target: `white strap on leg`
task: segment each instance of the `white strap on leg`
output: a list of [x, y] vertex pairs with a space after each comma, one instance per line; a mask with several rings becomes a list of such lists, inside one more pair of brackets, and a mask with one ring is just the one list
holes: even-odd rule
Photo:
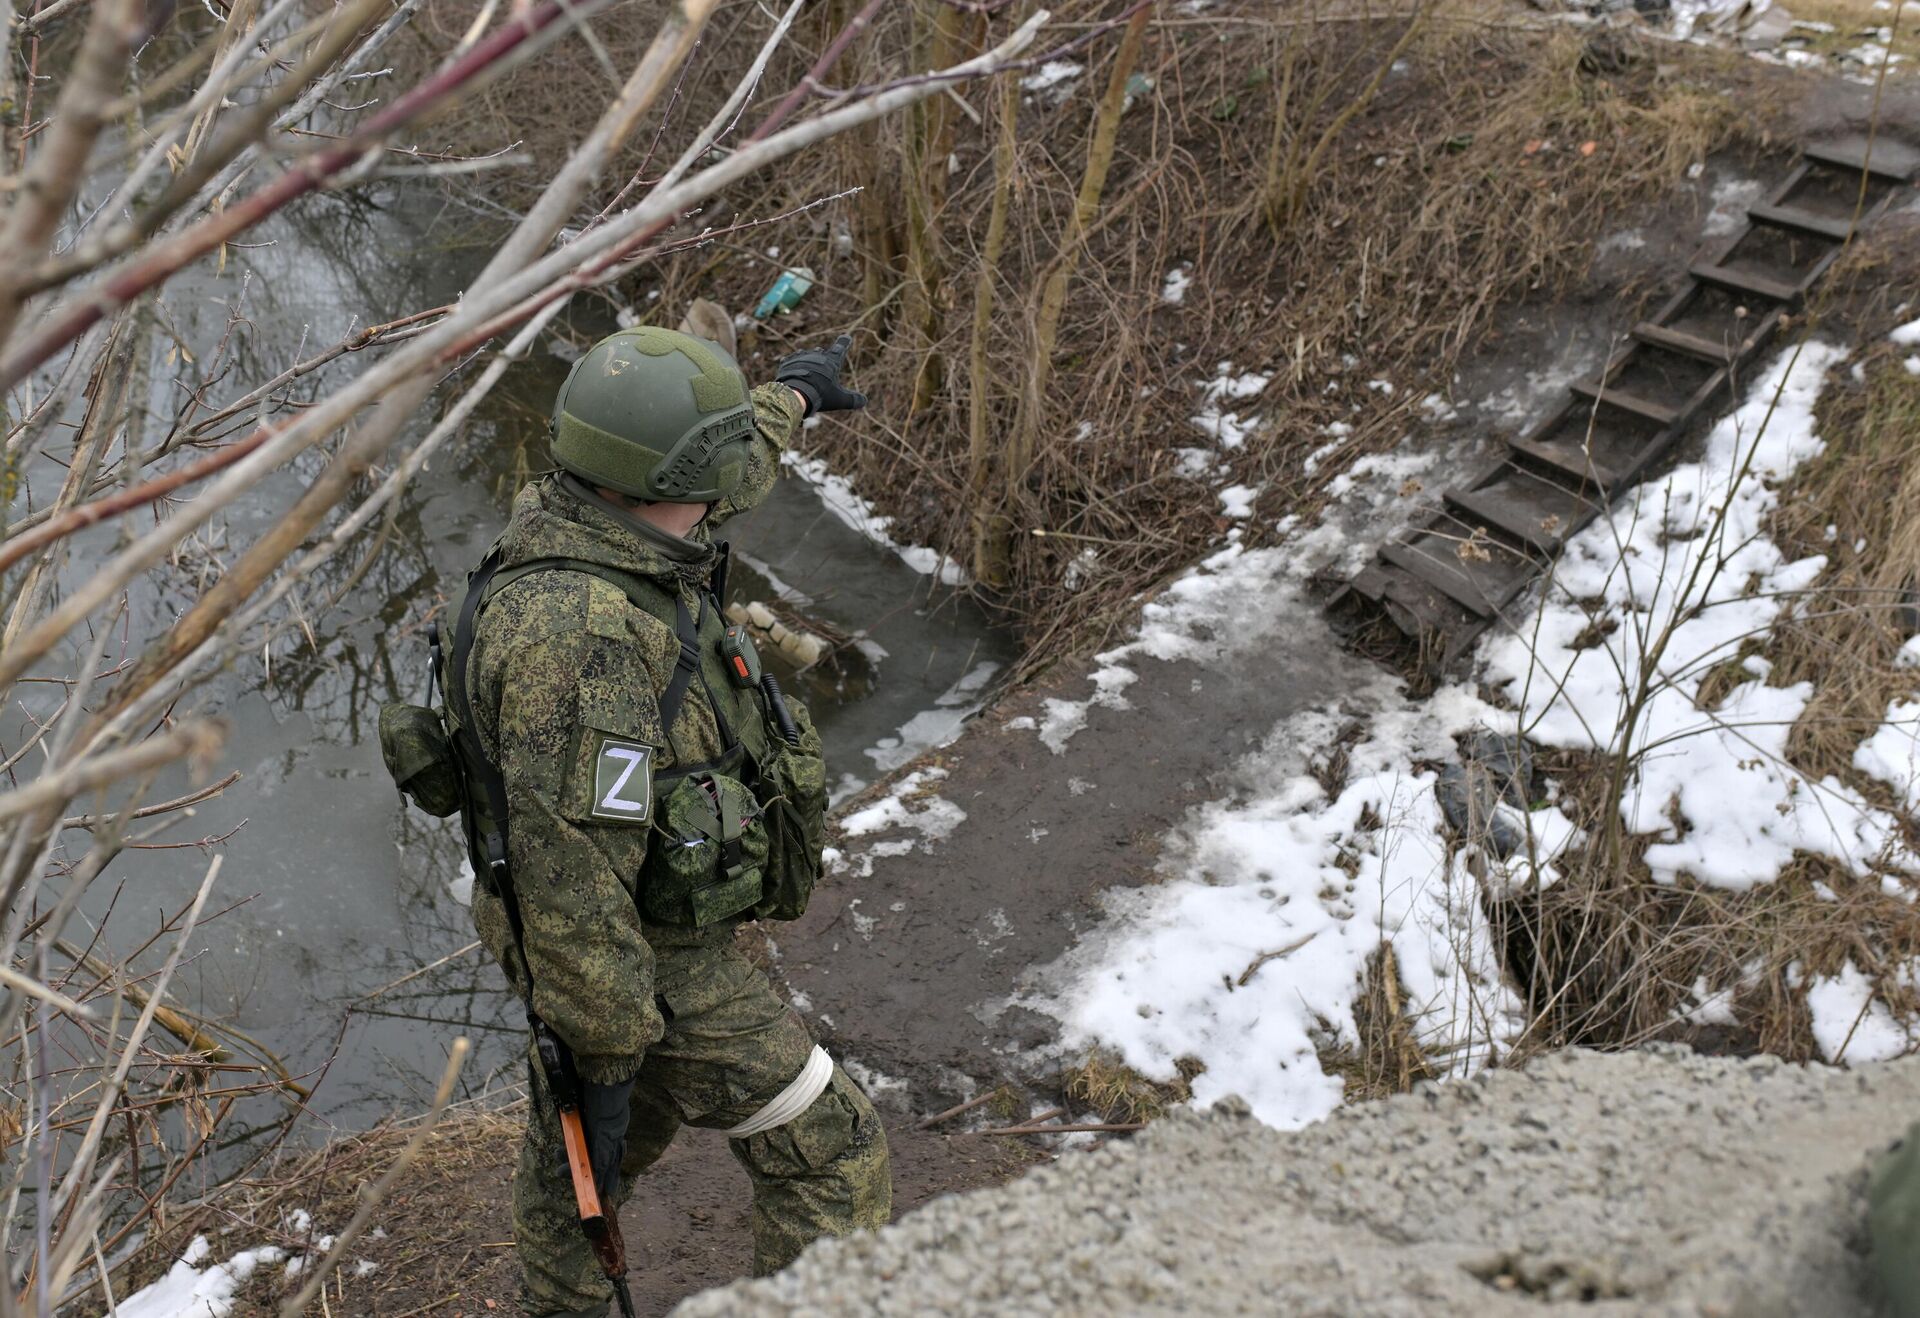
[[797, 1077], [768, 1103], [741, 1123], [725, 1131], [725, 1136], [734, 1139], [744, 1138], [770, 1130], [790, 1122], [807, 1110], [827, 1087], [831, 1079], [834, 1065], [830, 1056], [822, 1046], [815, 1045], [805, 1065]]

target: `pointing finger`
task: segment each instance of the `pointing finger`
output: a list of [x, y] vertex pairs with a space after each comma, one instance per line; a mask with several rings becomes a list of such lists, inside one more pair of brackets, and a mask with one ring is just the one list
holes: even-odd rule
[[840, 363], [844, 364], [853, 341], [849, 334], [841, 334], [834, 341], [829, 350], [837, 359]]

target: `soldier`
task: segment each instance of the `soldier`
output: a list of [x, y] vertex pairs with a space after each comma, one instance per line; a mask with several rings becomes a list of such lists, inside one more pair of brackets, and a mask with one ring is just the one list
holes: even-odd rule
[[1881, 1284], [1886, 1311], [1896, 1318], [1920, 1318], [1920, 1123], [1916, 1125], [1873, 1165], [1868, 1182], [1868, 1226], [1872, 1248], [1871, 1252]]
[[[892, 1208], [888, 1145], [875, 1109], [733, 941], [736, 924], [755, 917], [794, 918], [817, 871], [826, 795], [818, 739], [802, 706], [787, 703], [718, 608], [725, 558], [711, 531], [770, 492], [787, 438], [808, 414], [863, 407], [867, 399], [839, 381], [850, 339], [782, 359], [772, 382], [751, 390], [733, 358], [711, 341], [643, 326], [606, 337], [575, 364], [554, 405], [552, 454], [561, 469], [521, 490], [505, 532], [471, 582], [448, 679], [448, 720], [464, 753], [469, 846], [475, 861], [474, 922], [492, 954], [573, 1057], [589, 1154], [603, 1200], [618, 1205], [685, 1123], [724, 1131], [751, 1181], [755, 1271], [784, 1267], [815, 1237], [884, 1225]], [[553, 1099], [536, 1064], [530, 1115], [513, 1188], [514, 1229], [529, 1314], [606, 1314], [611, 1291], [582, 1233]], [[489, 845], [503, 854], [516, 913], [489, 880]], [[493, 826], [488, 800], [504, 800], [505, 832]], [[499, 797], [481, 781], [494, 768]]]

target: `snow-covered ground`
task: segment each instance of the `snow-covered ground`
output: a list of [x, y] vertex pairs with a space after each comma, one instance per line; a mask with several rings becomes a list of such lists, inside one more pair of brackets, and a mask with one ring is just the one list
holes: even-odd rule
[[[1796, 853], [1819, 853], [1910, 896], [1896, 819], [1838, 780], [1812, 781], [1784, 760], [1786, 738], [1812, 687], [1769, 687], [1765, 661], [1742, 657], [1821, 572], [1824, 558], [1790, 561], [1764, 533], [1779, 482], [1823, 449], [1812, 414], [1825, 375], [1846, 353], [1810, 342], [1769, 362], [1738, 409], [1710, 431], [1701, 458], [1635, 490], [1569, 544], [1552, 580], [1522, 599], [1511, 629], [1485, 638], [1468, 679], [1415, 701], [1389, 680], [1283, 722], [1235, 770], [1238, 790], [1195, 811], [1165, 849], [1162, 884], [1113, 893], [1102, 929], [1055, 966], [1048, 994], [1026, 1002], [1059, 1018], [1069, 1050], [1102, 1044], [1143, 1074], [1170, 1081], [1185, 1057], [1204, 1064], [1192, 1090], [1201, 1106], [1238, 1093], [1266, 1123], [1291, 1128], [1323, 1117], [1342, 1100], [1342, 1081], [1321, 1068], [1317, 1044], [1358, 1041], [1353, 1012], [1369, 959], [1390, 945], [1424, 1044], [1453, 1072], [1468, 1071], [1497, 1051], [1522, 1022], [1481, 922], [1479, 882], [1555, 881], [1554, 856], [1581, 835], [1553, 803], [1531, 811], [1529, 850], [1511, 863], [1469, 866], [1464, 851], [1450, 852], [1426, 762], [1455, 759], [1457, 736], [1480, 727], [1557, 747], [1629, 754], [1634, 776], [1620, 808], [1626, 828], [1651, 839], [1646, 860], [1655, 878], [1742, 890], [1773, 881]], [[1149, 604], [1136, 639], [1102, 656], [1087, 698], [1049, 701], [1037, 734], [1058, 753], [1097, 706], [1124, 710], [1139, 661], [1201, 654], [1250, 618], [1313, 607], [1302, 595], [1302, 562], [1325, 557], [1329, 526], [1303, 529], [1270, 550], [1229, 545]], [[1841, 975], [1806, 982], [1816, 1038], [1830, 1060], [1860, 1061], [1900, 1053], [1914, 1043], [1851, 965]], [[1915, 800], [1917, 705], [1896, 705], [1855, 763]], [[1312, 771], [1341, 733], [1358, 725], [1341, 784], [1331, 793]], [[1706, 709], [1697, 702], [1707, 674], [1739, 661], [1746, 677]], [[1700, 984], [1696, 1012], [1724, 1012], [1723, 995]]]
[[[212, 1247], [206, 1235], [195, 1236], [182, 1256], [163, 1277], [143, 1289], [118, 1301], [111, 1312], [121, 1318], [226, 1318], [239, 1312], [239, 1292], [260, 1268], [279, 1266], [286, 1277], [295, 1278], [311, 1263], [332, 1248], [336, 1237], [326, 1234], [314, 1236], [312, 1217], [298, 1208], [289, 1214], [283, 1225], [285, 1232], [310, 1243], [313, 1254], [270, 1245], [240, 1250], [223, 1261], [211, 1261]], [[342, 1262], [344, 1274], [361, 1277], [374, 1270], [376, 1264], [364, 1259]]]

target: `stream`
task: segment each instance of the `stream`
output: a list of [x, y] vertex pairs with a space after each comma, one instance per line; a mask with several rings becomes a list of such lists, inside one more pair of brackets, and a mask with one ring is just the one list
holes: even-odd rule
[[[331, 611], [302, 613], [272, 643], [190, 693], [179, 709], [223, 713], [231, 731], [214, 778], [239, 769], [243, 780], [152, 840], [174, 847], [124, 854], [95, 885], [67, 936], [83, 942], [104, 923], [103, 945], [123, 955], [189, 900], [208, 863], [207, 837], [226, 858], [208, 911], [238, 904], [197, 930], [171, 993], [177, 1003], [243, 1029], [279, 1054], [297, 1075], [325, 1068], [311, 1107], [324, 1124], [351, 1129], [425, 1104], [453, 1039], [464, 1034], [476, 1048], [462, 1075], [467, 1094], [518, 1078], [524, 1027], [518, 1006], [485, 952], [458, 953], [475, 938], [463, 902], [470, 880], [454, 821], [433, 820], [403, 805], [382, 766], [375, 731], [381, 703], [426, 698], [426, 623], [457, 600], [465, 573], [503, 523], [516, 489], [545, 466], [545, 417], [574, 350], [613, 327], [604, 303], [575, 303], [570, 332], [552, 334], [508, 374], [469, 426], [435, 457], [401, 501], [380, 554], [354, 579], [370, 535], [301, 593], [310, 604], [346, 588]], [[857, 659], [835, 675], [816, 669], [791, 682], [814, 710], [840, 796], [955, 732], [1012, 652], [969, 602], [849, 525], [811, 486], [789, 473], [763, 507], [725, 528], [736, 550], [730, 598], [786, 602], [800, 615], [856, 638]], [[229, 373], [207, 393], [215, 406], [358, 328], [452, 300], [487, 258], [487, 230], [469, 211], [422, 187], [381, 184], [357, 197], [319, 196], [261, 226], [252, 243], [169, 284], [152, 353], [148, 444], [183, 398], [179, 352], [210, 361], [240, 298]], [[202, 568], [230, 562], [295, 496], [320, 459], [310, 453], [210, 526], [175, 564], [135, 585], [126, 636], [109, 649], [109, 664], [161, 630], [192, 601]], [[0, 724], [5, 746], [17, 746], [57, 700], [57, 687], [33, 687]], [[113, 552], [116, 532], [103, 527], [76, 538], [70, 581]], [[51, 456], [28, 465], [34, 504], [23, 495], [14, 516], [51, 498], [61, 476]], [[319, 392], [365, 365], [349, 354], [301, 385]], [[182, 770], [159, 778], [148, 799], [167, 799], [201, 784]], [[776, 348], [742, 363], [754, 380], [769, 375]], [[412, 423], [417, 440], [443, 405], [438, 397]], [[85, 834], [66, 834], [66, 856], [84, 851]], [[45, 670], [69, 673], [78, 659], [67, 653]], [[164, 946], [136, 960], [143, 971], [158, 965]], [[646, 284], [626, 291], [645, 309]], [[362, 997], [441, 962], [367, 1001]]]

